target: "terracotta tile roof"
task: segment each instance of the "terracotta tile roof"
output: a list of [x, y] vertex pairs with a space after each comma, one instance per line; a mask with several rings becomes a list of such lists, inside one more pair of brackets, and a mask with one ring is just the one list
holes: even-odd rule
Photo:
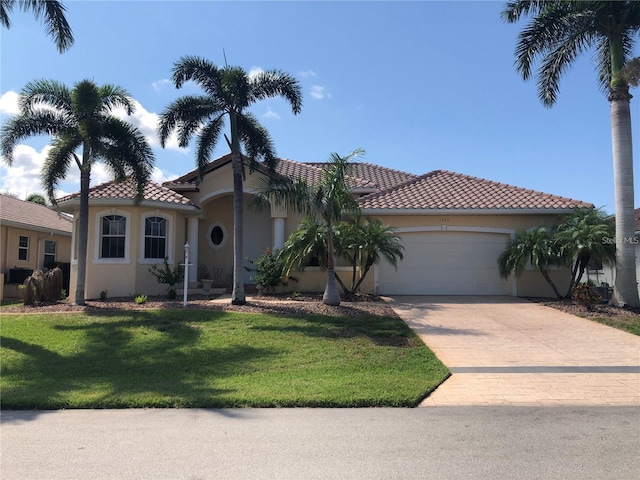
[[[352, 164], [351, 175], [358, 178], [367, 180], [371, 182], [380, 189], [386, 189], [418, 177], [417, 175], [385, 167], [364, 162], [355, 162]], [[327, 163], [321, 162], [306, 162], [308, 164], [322, 168]]]
[[562, 210], [577, 207], [592, 208], [592, 204], [580, 201], [477, 178], [443, 170], [436, 170], [404, 183], [383, 191], [367, 195], [359, 199], [360, 207], [364, 209], [435, 209], [458, 210], [518, 210], [523, 209]]
[[635, 216], [635, 232], [640, 232], [640, 208], [637, 209], [636, 208], [634, 212]]
[[[127, 180], [120, 183], [110, 182], [104, 183], [90, 188], [89, 193], [89, 199], [132, 200], [136, 197], [136, 189], [133, 180]], [[177, 205], [193, 206], [194, 204], [186, 197], [166, 187], [151, 181], [149, 181], [144, 189], [144, 197], [143, 201], [149, 201]], [[81, 193], [77, 192], [56, 200], [60, 204], [79, 198]]]
[[42, 231], [56, 231], [62, 233], [71, 234], [72, 228], [72, 217], [59, 213], [48, 207], [33, 203], [20, 200], [4, 195], [0, 195], [0, 223], [16, 226], [23, 226], [25, 228]]
[[[319, 180], [322, 172], [321, 162], [316, 166], [311, 164], [298, 162], [292, 160], [279, 158], [275, 169], [276, 173], [283, 176], [291, 178], [303, 179], [312, 184]], [[183, 189], [187, 184], [195, 185], [198, 178], [198, 171], [195, 169], [173, 180], [163, 183], [164, 186]], [[375, 189], [376, 187], [375, 183], [365, 178], [358, 178], [358, 176], [351, 176], [348, 181], [354, 188]], [[205, 167], [204, 176], [231, 161], [231, 155], [227, 154], [217, 159], [210, 163]], [[266, 168], [259, 166], [259, 170], [266, 172]]]

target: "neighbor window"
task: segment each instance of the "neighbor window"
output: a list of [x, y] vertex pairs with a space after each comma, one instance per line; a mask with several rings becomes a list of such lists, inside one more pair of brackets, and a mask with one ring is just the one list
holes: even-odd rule
[[145, 218], [145, 235], [144, 258], [161, 259], [167, 257], [167, 220], [161, 217], [153, 216]]
[[24, 261], [28, 260], [29, 237], [27, 236], [20, 236], [19, 239], [18, 255], [18, 259]]
[[125, 258], [126, 228], [126, 217], [118, 215], [108, 215], [102, 217], [101, 244], [101, 258]]
[[49, 268], [55, 263], [56, 249], [56, 242], [49, 240], [45, 240], [44, 245], [44, 267]]
[[599, 271], [603, 270], [603, 265], [601, 260], [593, 257], [590, 257], [590, 259], [588, 265], [588, 270], [595, 271]]

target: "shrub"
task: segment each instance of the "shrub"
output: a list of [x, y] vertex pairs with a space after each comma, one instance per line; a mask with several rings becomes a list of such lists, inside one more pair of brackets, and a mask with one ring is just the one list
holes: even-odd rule
[[46, 272], [39, 270], [34, 271], [32, 275], [27, 278], [24, 283], [24, 287], [22, 290], [24, 305], [31, 305], [37, 302], [59, 301], [62, 297], [63, 274], [60, 268], [57, 267]]
[[268, 248], [263, 255], [256, 260], [247, 259], [255, 268], [244, 267], [248, 272], [255, 272], [251, 278], [257, 285], [261, 285], [267, 292], [272, 293], [275, 287], [287, 284], [283, 281], [284, 267], [284, 261], [275, 253]]
[[590, 288], [589, 284], [581, 283], [574, 287], [572, 294], [572, 298], [577, 302], [581, 304], [586, 307], [589, 311], [593, 310], [594, 306], [598, 304], [602, 300], [602, 296], [594, 290]]
[[135, 303], [139, 305], [146, 303], [148, 297], [146, 295], [137, 294], [134, 298]]
[[105, 301], [106, 301], [108, 293], [108, 290], [102, 290], [99, 295], [100, 300], [104, 302]]
[[174, 286], [178, 283], [182, 281], [184, 274], [184, 268], [177, 263], [172, 270], [169, 265], [167, 256], [166, 258], [165, 256], [162, 268], [157, 265], [153, 265], [148, 271], [156, 278], [159, 283], [168, 285], [168, 289], [167, 293], [169, 298], [174, 299], [176, 295]]

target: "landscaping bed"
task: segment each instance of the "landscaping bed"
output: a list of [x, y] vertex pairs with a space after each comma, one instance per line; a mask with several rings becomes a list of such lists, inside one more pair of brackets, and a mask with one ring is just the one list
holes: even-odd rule
[[[369, 295], [360, 295], [343, 302], [338, 306], [330, 306], [322, 303], [322, 294], [279, 294], [273, 295], [256, 296], [244, 305], [231, 305], [230, 301], [226, 303], [214, 302], [216, 296], [198, 295], [189, 295], [186, 309], [205, 309], [219, 311], [227, 311], [261, 313], [304, 314], [339, 315], [355, 316], [368, 315], [396, 315], [390, 307], [375, 296]], [[84, 306], [74, 305], [66, 300], [53, 303], [43, 303], [27, 306], [20, 304], [6, 306], [2, 308], [2, 313], [38, 313], [93, 312], [117, 310], [136, 310], [179, 309], [184, 308], [182, 299], [169, 300], [166, 296], [149, 296], [144, 304], [135, 303], [133, 297], [119, 297], [109, 298], [104, 301], [98, 300], [87, 300]]]

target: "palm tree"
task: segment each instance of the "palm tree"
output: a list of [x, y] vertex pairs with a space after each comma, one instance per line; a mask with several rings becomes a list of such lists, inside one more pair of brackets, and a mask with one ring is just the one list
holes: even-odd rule
[[611, 264], [615, 262], [615, 245], [604, 240], [614, 236], [614, 231], [611, 225], [611, 219], [599, 210], [587, 210], [575, 209], [574, 213], [561, 224], [556, 231], [555, 238], [559, 245], [561, 254], [567, 259], [573, 263], [571, 279], [567, 292], [566, 297], [571, 298], [574, 286], [579, 283], [591, 259], [606, 264]]
[[311, 265], [316, 258], [318, 267], [327, 268], [327, 228], [325, 223], [320, 219], [309, 216], [305, 216], [296, 230], [291, 234], [278, 253], [279, 258], [283, 260], [284, 266], [284, 271], [283, 276], [286, 277], [293, 271], [303, 270], [307, 266]]
[[47, 35], [53, 38], [60, 53], [69, 49], [74, 42], [73, 34], [64, 14], [65, 8], [61, 2], [54, 0], [0, 0], [0, 24], [5, 28], [9, 29], [11, 25], [9, 15], [16, 5], [23, 11], [31, 11], [38, 20], [44, 18]]
[[[88, 202], [91, 168], [96, 161], [103, 161], [112, 172], [117, 182], [131, 176], [137, 186], [136, 203], [143, 199], [143, 191], [152, 171], [154, 155], [143, 135], [138, 129], [112, 115], [113, 108], [124, 107], [128, 115], [134, 112], [133, 98], [121, 87], [110, 85], [97, 86], [93, 81], [85, 80], [76, 83], [71, 90], [61, 83], [50, 80], [39, 80], [28, 83], [21, 92], [19, 99], [20, 113], [5, 124], [0, 134], [0, 151], [9, 165], [13, 163], [13, 150], [20, 140], [31, 136], [45, 134], [52, 135], [53, 142], [42, 169], [42, 184], [50, 201], [55, 205], [54, 193], [59, 181], [65, 178], [72, 163], [80, 169], [80, 202], [78, 236], [78, 265], [75, 304], [84, 305], [88, 228]], [[81, 148], [82, 154], [76, 153]]]
[[340, 294], [336, 285], [334, 241], [334, 228], [341, 221], [343, 213], [357, 213], [359, 209], [357, 202], [352, 195], [347, 179], [352, 160], [365, 152], [360, 148], [343, 157], [335, 153], [330, 153], [330, 160], [324, 167], [319, 181], [315, 185], [310, 185], [303, 179], [293, 180], [288, 178], [278, 181], [273, 181], [266, 185], [258, 195], [262, 203], [273, 202], [277, 205], [286, 204], [310, 217], [311, 221], [320, 222], [326, 233], [326, 250], [327, 282], [322, 302], [329, 305], [340, 305]]
[[506, 279], [511, 275], [519, 276], [529, 264], [539, 270], [558, 298], [563, 298], [549, 275], [548, 270], [550, 266], [561, 266], [565, 263], [552, 231], [546, 227], [540, 226], [527, 231], [518, 232], [499, 257], [498, 262], [501, 277]]
[[599, 82], [611, 105], [611, 119], [616, 222], [616, 274], [613, 304], [640, 306], [636, 281], [634, 244], [630, 241], [634, 235], [634, 198], [632, 144], [629, 84], [622, 70], [630, 59], [636, 36], [640, 30], [640, 2], [627, 0], [623, 1], [569, 1], [513, 0], [508, 3], [501, 16], [508, 22], [512, 23], [531, 15], [531, 21], [520, 34], [516, 50], [516, 67], [525, 80], [531, 77], [532, 64], [542, 58], [537, 74], [538, 94], [544, 105], [550, 107], [556, 102], [561, 76], [574, 62], [579, 55], [590, 49], [595, 49]]
[[[349, 261], [352, 267], [352, 280], [350, 290], [343, 286], [346, 293], [355, 294], [372, 266], [377, 263], [383, 258], [389, 263], [396, 268], [398, 261], [404, 258], [402, 252], [404, 248], [401, 244], [399, 238], [392, 227], [385, 226], [380, 219], [366, 218], [362, 224], [357, 217], [353, 223], [341, 225], [337, 232], [339, 247], [343, 257]], [[360, 277], [356, 276], [357, 267], [360, 267]]]
[[301, 109], [302, 101], [301, 86], [292, 76], [277, 70], [262, 71], [250, 77], [243, 68], [226, 66], [220, 69], [205, 58], [187, 56], [182, 58], [174, 65], [172, 78], [176, 88], [180, 88], [190, 79], [202, 88], [206, 94], [185, 96], [172, 102], [161, 115], [159, 129], [160, 142], [163, 148], [171, 132], [177, 131], [180, 147], [186, 147], [194, 136], [198, 137], [196, 160], [201, 177], [214, 149], [220, 138], [226, 117], [228, 117], [231, 139], [225, 137], [230, 148], [233, 173], [234, 233], [234, 257], [232, 303], [238, 305], [246, 303], [243, 280], [243, 181], [245, 173], [243, 155], [240, 146], [244, 147], [250, 170], [255, 169], [260, 160], [272, 173], [277, 162], [272, 141], [267, 131], [247, 109], [255, 102], [268, 98], [282, 96], [290, 103], [293, 113], [298, 114]]

